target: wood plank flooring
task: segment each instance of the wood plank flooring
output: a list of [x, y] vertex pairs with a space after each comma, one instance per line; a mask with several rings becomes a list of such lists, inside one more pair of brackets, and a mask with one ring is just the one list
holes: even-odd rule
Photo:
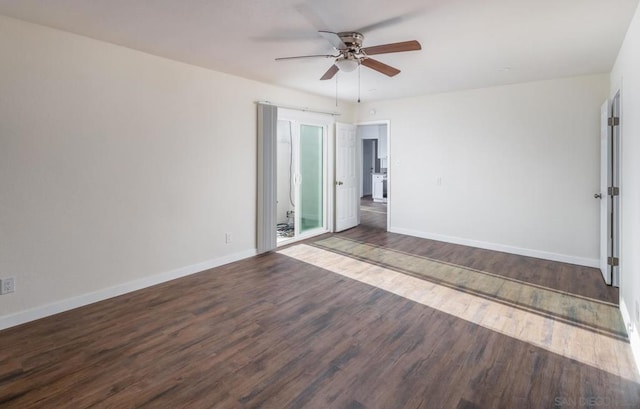
[[[0, 332], [0, 408], [391, 408], [633, 408], [640, 407], [640, 387], [636, 373], [616, 373], [616, 366], [567, 356], [546, 347], [446, 312], [446, 299], [432, 306], [332, 271], [332, 265], [315, 265], [284, 254], [323, 238], [297, 243], [273, 253], [258, 256]], [[343, 237], [517, 279], [606, 302], [617, 302], [617, 290], [605, 286], [597, 270], [391, 234], [366, 224], [336, 236]], [[569, 348], [586, 342], [552, 322], [551, 335]], [[630, 358], [628, 347], [607, 358], [628, 366]], [[608, 356], [598, 344], [588, 353]], [[361, 265], [360, 275], [376, 267]], [[496, 321], [510, 319], [498, 315], [486, 315]]]
[[[629, 346], [619, 312], [613, 304], [555, 291], [542, 287], [492, 276], [490, 283], [482, 282], [487, 273], [445, 265], [441, 272], [450, 275], [451, 280], [443, 282], [441, 273], [423, 280], [409, 271], [425, 267], [435, 271], [439, 268], [433, 261], [421, 260], [427, 264], [419, 264], [415, 257], [407, 256], [407, 267], [402, 269], [394, 266], [394, 262], [399, 260], [398, 254], [378, 248], [368, 254], [378, 260], [374, 265], [364, 260], [370, 260], [364, 253], [357, 259], [326, 250], [328, 244], [347, 247], [355, 245], [354, 249], [363, 250], [356, 242], [333, 237], [310, 245], [298, 245], [279, 251], [285, 255], [382, 289], [419, 303], [566, 357], [598, 368], [632, 381], [638, 381], [637, 371], [633, 360], [628, 353]], [[475, 291], [480, 283], [486, 291], [491, 283], [491, 293]], [[381, 261], [379, 256], [388, 257], [388, 262]]]
[[360, 204], [361, 226], [366, 226], [370, 228], [375, 228], [383, 230], [387, 230], [387, 203], [374, 202], [371, 196], [366, 196], [361, 199]]

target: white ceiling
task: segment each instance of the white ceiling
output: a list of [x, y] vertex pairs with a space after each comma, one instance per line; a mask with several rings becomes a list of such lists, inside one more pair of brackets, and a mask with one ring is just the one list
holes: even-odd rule
[[[324, 58], [275, 62], [275, 57], [333, 53], [330, 44], [317, 34], [317, 30], [342, 31], [362, 30], [366, 46], [416, 39], [422, 44], [424, 50], [375, 56], [378, 60], [403, 70], [397, 77], [390, 78], [363, 67], [361, 74], [361, 94], [363, 100], [376, 100], [577, 75], [609, 72], [639, 0], [287, 0], [0, 0], [0, 14], [46, 25], [165, 57], [256, 80], [335, 97], [336, 82], [318, 80], [333, 62]], [[338, 74], [339, 98], [356, 101], [358, 89], [358, 71]]]

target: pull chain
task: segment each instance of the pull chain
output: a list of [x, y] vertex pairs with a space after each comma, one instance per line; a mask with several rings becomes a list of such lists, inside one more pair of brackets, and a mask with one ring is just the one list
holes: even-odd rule
[[358, 101], [356, 102], [360, 103], [360, 98], [361, 90], [360, 92], [361, 87], [360, 72], [360, 63], [358, 63]]
[[336, 107], [338, 107], [338, 81], [339, 73], [340, 72], [336, 73], [336, 90], [335, 94], [336, 102]]

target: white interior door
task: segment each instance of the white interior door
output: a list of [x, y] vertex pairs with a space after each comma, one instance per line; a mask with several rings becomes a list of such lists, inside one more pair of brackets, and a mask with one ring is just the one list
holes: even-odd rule
[[611, 267], [607, 260], [610, 255], [611, 231], [611, 218], [612, 204], [608, 192], [608, 188], [611, 184], [611, 164], [612, 140], [609, 134], [610, 128], [608, 124], [608, 119], [610, 115], [610, 103], [608, 99], [601, 107], [601, 131], [600, 142], [601, 146], [600, 179], [600, 193], [595, 195], [600, 198], [600, 268], [605, 282], [610, 285], [612, 284], [612, 276]]
[[613, 258], [614, 262], [611, 268], [612, 285], [617, 287], [620, 285], [619, 278], [620, 242], [621, 238], [620, 231], [620, 202], [621, 198], [620, 193], [621, 180], [620, 169], [621, 145], [620, 120], [621, 120], [620, 103], [620, 95], [618, 92], [611, 102], [611, 115], [614, 120], [613, 124], [610, 128], [611, 141], [610, 143], [611, 155], [609, 156], [611, 163], [610, 169], [611, 175], [611, 186], [613, 187], [614, 193], [610, 195], [611, 217], [611, 241], [610, 245], [611, 252], [610, 256]]
[[348, 124], [336, 123], [335, 186], [335, 231], [338, 232], [354, 227], [358, 224], [359, 200], [359, 187], [358, 171], [356, 126]]

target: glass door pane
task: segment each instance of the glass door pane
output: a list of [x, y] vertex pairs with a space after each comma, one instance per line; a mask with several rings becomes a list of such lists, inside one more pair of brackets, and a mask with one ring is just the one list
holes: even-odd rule
[[324, 213], [323, 204], [324, 200], [323, 195], [323, 127], [310, 125], [300, 125], [300, 174], [301, 178], [300, 185], [300, 201], [299, 205], [300, 229], [300, 233], [323, 227], [324, 223], [323, 217]]

